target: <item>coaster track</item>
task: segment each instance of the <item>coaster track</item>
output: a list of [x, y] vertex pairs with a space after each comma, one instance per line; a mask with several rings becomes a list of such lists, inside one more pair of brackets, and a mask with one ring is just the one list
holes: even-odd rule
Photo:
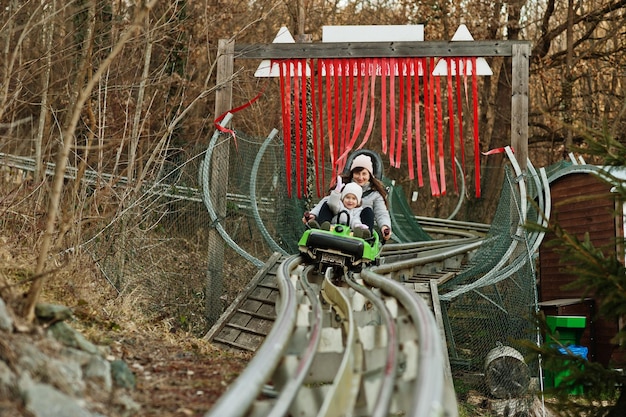
[[456, 401], [451, 382], [446, 373], [446, 354], [436, 322], [430, 308], [423, 299], [404, 285], [368, 270], [357, 273], [329, 267], [323, 275], [299, 256], [285, 258], [274, 257], [261, 275], [266, 276], [279, 263], [275, 276], [277, 290], [275, 323], [246, 369], [205, 416], [357, 416], [457, 416]]

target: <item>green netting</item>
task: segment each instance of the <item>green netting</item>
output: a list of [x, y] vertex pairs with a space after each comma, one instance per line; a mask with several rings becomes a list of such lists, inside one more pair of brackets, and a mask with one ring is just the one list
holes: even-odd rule
[[[239, 206], [240, 211], [255, 222], [256, 234], [260, 233], [258, 240], [274, 251], [282, 251], [286, 253], [293, 254], [298, 252], [297, 243], [304, 229], [301, 219], [305, 210], [305, 201], [295, 195], [289, 196], [286, 192], [286, 181], [284, 155], [282, 139], [277, 137], [253, 138], [239, 132], [237, 149], [231, 152], [231, 159], [228, 190], [231, 198], [235, 196], [247, 200], [249, 204]], [[256, 204], [256, 208], [251, 204]]]
[[[539, 343], [538, 332], [534, 319], [537, 308], [536, 279], [533, 254], [530, 248], [534, 237], [529, 235], [522, 226], [524, 220], [535, 221], [539, 218], [544, 200], [542, 185], [532, 167], [525, 179], [527, 199], [523, 199], [520, 193], [519, 178], [514, 178], [510, 168], [506, 167], [503, 185], [498, 206], [484, 243], [476, 252], [469, 263], [452, 279], [441, 286], [442, 311], [450, 359], [454, 375], [458, 378], [468, 375], [475, 375], [471, 383], [474, 388], [493, 397], [507, 399], [514, 398], [527, 409], [533, 401], [534, 393], [532, 386], [536, 386], [541, 375], [538, 362], [526, 363], [524, 358], [528, 353], [528, 343]], [[523, 204], [527, 212], [524, 218]]]
[[516, 232], [520, 219], [520, 214], [516, 202], [519, 198], [519, 193], [515, 192], [517, 188], [509, 167], [505, 167], [504, 184], [501, 191], [499, 203], [489, 230], [481, 246], [472, 257], [469, 264], [453, 278], [441, 285], [440, 290], [444, 292], [456, 286], [474, 281], [493, 269], [496, 264], [502, 260], [514, 241]]
[[394, 240], [400, 243], [416, 242], [421, 241], [428, 241], [433, 239], [422, 227], [416, 219], [414, 214], [411, 209], [407, 199], [401, 186], [393, 185], [391, 181], [385, 180], [385, 184], [389, 190], [389, 194], [388, 198], [390, 215], [392, 222], [394, 236]]
[[562, 170], [563, 169], [573, 165], [571, 161], [566, 160], [562, 160], [547, 167], [546, 166], [546, 170], [548, 177], [550, 177], [555, 173]]

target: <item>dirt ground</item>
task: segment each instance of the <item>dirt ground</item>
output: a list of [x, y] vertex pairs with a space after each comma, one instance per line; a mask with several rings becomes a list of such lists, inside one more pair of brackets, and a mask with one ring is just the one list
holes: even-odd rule
[[163, 417], [202, 416], [210, 409], [247, 364], [250, 356], [219, 351], [201, 340], [191, 338], [187, 341], [173, 342], [148, 335], [137, 335], [120, 339], [113, 347], [114, 353], [120, 354], [135, 373], [137, 386], [131, 394], [134, 400], [142, 406], [138, 415], [144, 417], [158, 416]]

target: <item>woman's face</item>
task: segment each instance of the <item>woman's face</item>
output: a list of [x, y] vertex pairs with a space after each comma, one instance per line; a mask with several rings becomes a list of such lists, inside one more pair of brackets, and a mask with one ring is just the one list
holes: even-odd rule
[[362, 186], [370, 181], [370, 174], [368, 170], [364, 168], [358, 168], [353, 171], [352, 176], [352, 181]]

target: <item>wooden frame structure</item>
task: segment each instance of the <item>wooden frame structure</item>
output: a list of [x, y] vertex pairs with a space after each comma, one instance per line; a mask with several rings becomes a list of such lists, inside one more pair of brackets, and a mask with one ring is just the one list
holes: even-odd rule
[[[234, 41], [229, 41], [227, 49], [218, 50], [218, 56], [232, 63], [236, 59], [273, 59], [322, 58], [411, 57], [492, 57], [496, 56], [512, 58], [512, 66], [511, 146], [515, 151], [516, 159], [525, 172], [528, 155], [528, 102], [530, 49], [530, 42], [526, 41], [423, 41], [397, 42], [293, 43], [251, 44], [234, 45]], [[221, 74], [218, 67], [218, 79], [228, 79], [232, 74]]]
[[[268, 59], [272, 60], [305, 58], [356, 58], [387, 57], [400, 58], [413, 57], [417, 58], [432, 57], [444, 58], [461, 57], [508, 57], [512, 58], [511, 129], [511, 146], [515, 151], [515, 158], [524, 173], [526, 169], [528, 150], [529, 65], [531, 51], [530, 42], [526, 41], [416, 41], [406, 42], [286, 43], [258, 44], [235, 44], [234, 40], [221, 39], [218, 44], [217, 59], [217, 85], [215, 105], [216, 118], [232, 108], [232, 84], [234, 63], [234, 59]], [[210, 322], [216, 321], [217, 317], [211, 306], [218, 305], [222, 289], [222, 266], [223, 246], [221, 238], [215, 229], [209, 231], [209, 253], [215, 255], [210, 257], [207, 275], [207, 304]], [[215, 151], [213, 157], [220, 165], [220, 169], [211, 173], [211, 191], [215, 201], [222, 201], [215, 209], [219, 219], [225, 217], [225, 203], [226, 187], [225, 181], [220, 181], [219, 172], [228, 172], [228, 146]]]

